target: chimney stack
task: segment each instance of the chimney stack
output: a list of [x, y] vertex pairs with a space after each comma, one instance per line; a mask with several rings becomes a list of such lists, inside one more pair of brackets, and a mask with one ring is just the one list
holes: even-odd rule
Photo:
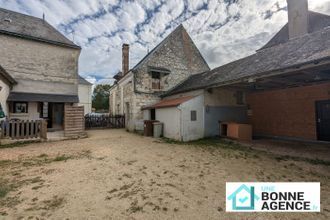
[[309, 12], [308, 11], [308, 0], [287, 0], [288, 6], [288, 21], [289, 39], [297, 37], [308, 33]]
[[122, 47], [122, 72], [123, 76], [126, 75], [129, 70], [129, 44], [123, 44]]

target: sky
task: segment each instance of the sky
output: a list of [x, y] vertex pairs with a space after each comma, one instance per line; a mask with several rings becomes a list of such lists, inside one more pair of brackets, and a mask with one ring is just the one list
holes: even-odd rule
[[[286, 0], [0, 0], [0, 7], [42, 18], [44, 13], [47, 21], [68, 38], [78, 45], [82, 47], [79, 63], [79, 74], [93, 83], [113, 83], [112, 77], [121, 69], [121, 48], [123, 43], [130, 43], [130, 64], [131, 68], [170, 33], [176, 27], [182, 23], [208, 63], [210, 67], [214, 68], [254, 53], [258, 49], [262, 47], [287, 21], [287, 7]], [[309, 10], [330, 14], [330, 0], [309, 0]]]

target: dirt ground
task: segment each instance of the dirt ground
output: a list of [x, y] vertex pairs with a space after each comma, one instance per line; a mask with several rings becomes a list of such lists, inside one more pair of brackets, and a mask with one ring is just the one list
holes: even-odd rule
[[[228, 142], [224, 143], [219, 141], [207, 140], [186, 144], [173, 143], [167, 140], [158, 140], [137, 135], [120, 130], [89, 131], [89, 138], [83, 139], [58, 142], [28, 144], [24, 146], [0, 149], [0, 219], [330, 219], [330, 163], [320, 160], [308, 160], [295, 157], [285, 157], [251, 149]], [[266, 182], [279, 181], [314, 181], [321, 182], [321, 213], [225, 213], [225, 183], [229, 181], [262, 181]]]

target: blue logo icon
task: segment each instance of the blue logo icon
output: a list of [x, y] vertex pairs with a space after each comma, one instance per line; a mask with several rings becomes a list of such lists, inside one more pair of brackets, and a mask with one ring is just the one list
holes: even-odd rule
[[227, 198], [228, 200], [232, 200], [232, 209], [235, 210], [254, 210], [255, 205], [255, 201], [259, 200], [260, 199], [255, 193], [254, 188], [253, 186], [249, 187], [244, 184], [243, 183], [240, 187]]

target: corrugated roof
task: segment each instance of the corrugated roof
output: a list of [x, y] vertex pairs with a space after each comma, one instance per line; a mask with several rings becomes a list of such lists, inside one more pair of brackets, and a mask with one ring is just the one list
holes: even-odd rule
[[94, 85], [88, 81], [84, 78], [80, 76], [79, 77], [79, 84], [88, 85]]
[[58, 45], [70, 47], [80, 49], [80, 47], [75, 44], [44, 20], [39, 18], [0, 8], [0, 33], [28, 39], [40, 41]]
[[181, 104], [195, 97], [193, 96], [185, 96], [187, 97], [183, 97], [172, 99], [165, 99], [153, 105], [149, 106], [147, 106], [141, 109], [154, 109], [163, 108], [179, 106]]
[[[309, 23], [308, 32], [311, 33], [318, 31], [326, 27], [330, 26], [330, 16], [323, 14], [311, 11], [309, 11]], [[276, 35], [266, 44], [259, 50], [271, 47], [282, 43], [286, 43], [289, 39], [288, 27], [288, 23], [282, 27], [280, 31], [276, 33]]]
[[258, 51], [258, 52], [252, 55], [219, 67], [209, 71], [191, 76], [184, 82], [165, 94], [163, 95], [165, 96], [193, 90], [205, 88], [214, 86], [218, 86], [251, 77], [264, 77], [276, 71], [282, 70], [320, 61], [325, 60], [330, 60], [330, 27], [317, 32], [316, 32], [292, 39], [285, 43]]
[[52, 94], [46, 94], [28, 93], [14, 92], [10, 92], [10, 93], [7, 100], [9, 101], [13, 101], [40, 102], [47, 102], [66, 103], [78, 103], [79, 101], [79, 99], [77, 95], [72, 95]]

